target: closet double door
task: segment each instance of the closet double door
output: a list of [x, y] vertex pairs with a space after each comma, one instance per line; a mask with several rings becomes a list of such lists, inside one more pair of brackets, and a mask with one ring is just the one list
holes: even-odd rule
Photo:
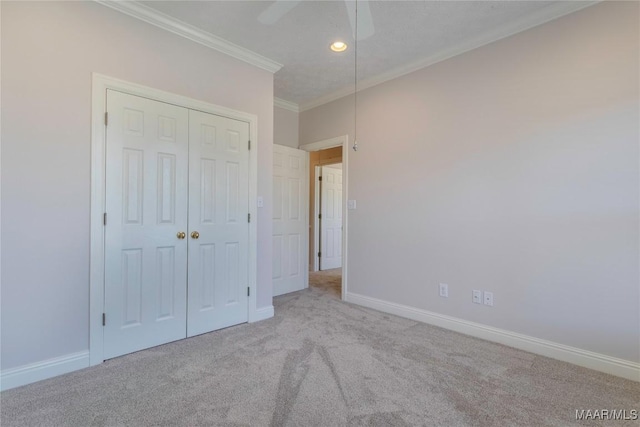
[[248, 321], [249, 179], [249, 124], [244, 122], [115, 91], [107, 90], [107, 99], [105, 257], [104, 355], [106, 359]]

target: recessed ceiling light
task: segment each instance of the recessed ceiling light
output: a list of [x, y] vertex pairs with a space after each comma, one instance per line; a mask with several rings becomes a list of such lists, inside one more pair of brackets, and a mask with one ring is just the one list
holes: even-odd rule
[[342, 52], [346, 50], [348, 46], [347, 45], [347, 44], [341, 41], [336, 41], [330, 45], [330, 49], [335, 52]]

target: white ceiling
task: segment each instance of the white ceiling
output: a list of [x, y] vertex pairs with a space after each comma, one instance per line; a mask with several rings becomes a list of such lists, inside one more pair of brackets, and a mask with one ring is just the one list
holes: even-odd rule
[[[199, 29], [227, 40], [284, 65], [275, 75], [275, 96], [299, 105], [303, 110], [352, 92], [354, 80], [354, 53], [352, 32], [344, 1], [301, 1], [273, 25], [265, 25], [258, 21], [258, 16], [274, 2], [270, 1], [175, 1], [147, 1], [139, 3]], [[587, 6], [594, 2], [567, 1], [563, 2], [547, 1], [369, 1], [375, 33], [370, 38], [358, 42], [358, 88], [372, 85], [523, 30]], [[340, 38], [351, 45], [346, 52], [337, 55], [328, 49], [329, 43]]]

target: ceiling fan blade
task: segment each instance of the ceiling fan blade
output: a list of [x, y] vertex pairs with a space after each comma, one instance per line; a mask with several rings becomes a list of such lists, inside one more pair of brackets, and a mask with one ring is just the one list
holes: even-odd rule
[[302, 0], [277, 0], [273, 3], [258, 16], [258, 21], [266, 25], [273, 25], [287, 13], [297, 5]]
[[[369, 2], [368, 0], [357, 0], [358, 29], [357, 40], [363, 40], [373, 35], [375, 31], [371, 12]], [[356, 2], [351, 0], [345, 0], [345, 2], [351, 26], [354, 40], [356, 36], [355, 32], [356, 24], [355, 26], [356, 14]]]

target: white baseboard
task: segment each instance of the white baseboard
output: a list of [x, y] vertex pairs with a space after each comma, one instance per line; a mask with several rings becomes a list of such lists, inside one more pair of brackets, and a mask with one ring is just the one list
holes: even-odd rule
[[348, 292], [345, 301], [402, 317], [441, 327], [475, 337], [502, 344], [519, 349], [606, 373], [636, 381], [640, 381], [640, 363], [624, 360], [545, 340], [464, 320], [378, 299]]
[[[10, 369], [4, 370], [0, 373], [0, 391], [8, 390], [17, 387], [85, 368], [90, 366], [89, 351], [84, 351], [63, 356]], [[249, 322], [255, 322], [267, 319], [274, 316], [274, 306], [268, 306], [256, 310], [250, 314]]]
[[0, 391], [2, 391], [50, 378], [84, 368], [89, 367], [89, 351], [84, 351], [22, 366], [15, 368], [4, 370], [0, 373]]
[[269, 306], [257, 309], [252, 313], [251, 314], [249, 318], [249, 323], [251, 323], [259, 321], [268, 319], [274, 316], [274, 308], [271, 304], [271, 306]]

